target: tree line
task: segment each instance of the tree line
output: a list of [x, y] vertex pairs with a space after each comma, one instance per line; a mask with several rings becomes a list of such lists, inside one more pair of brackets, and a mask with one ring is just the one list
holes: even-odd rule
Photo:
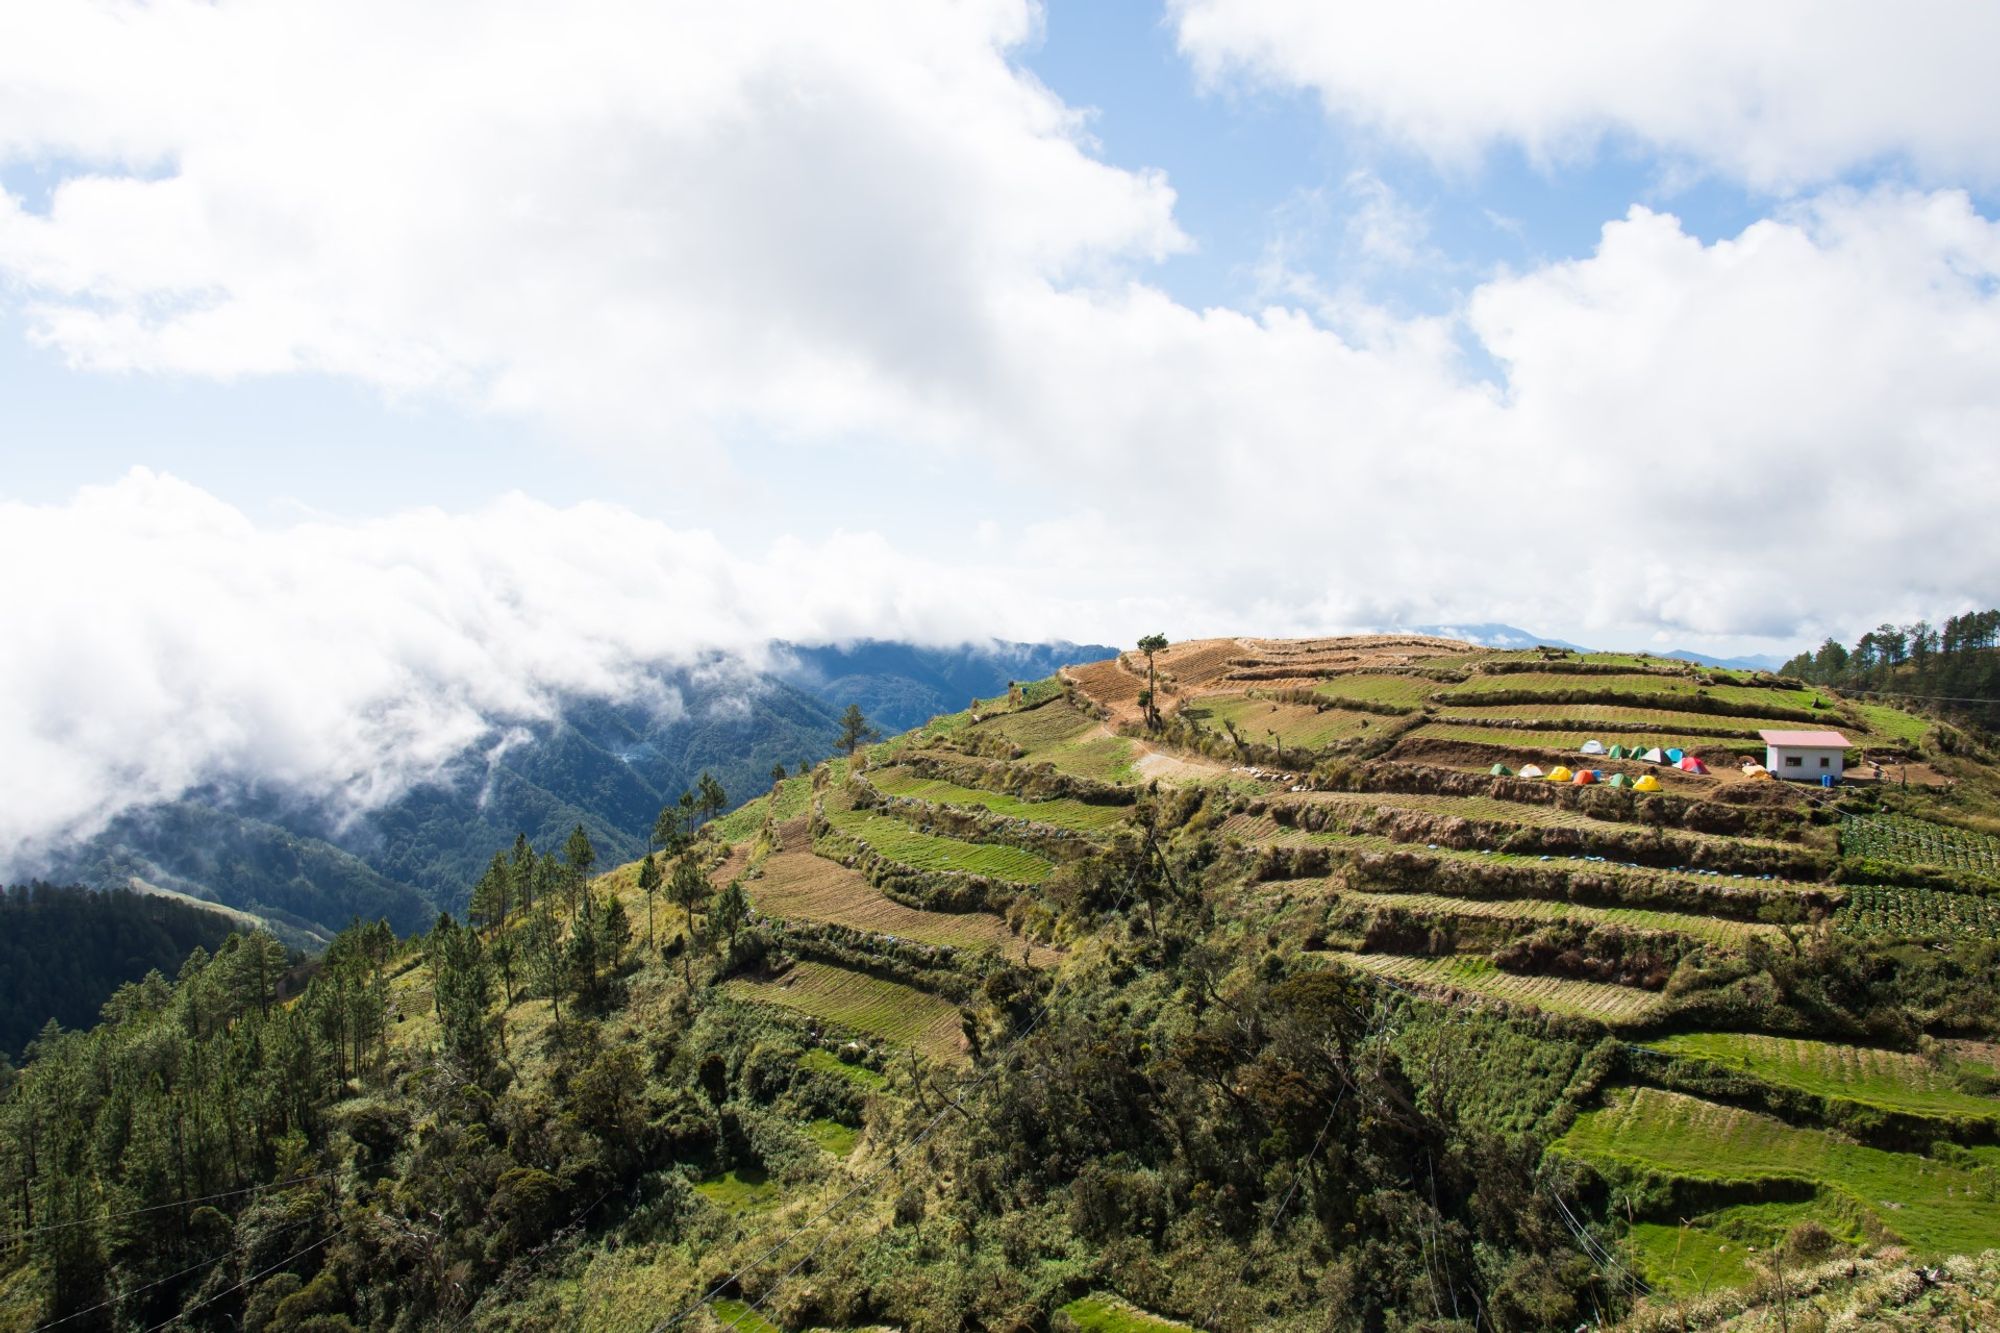
[[1829, 637], [1815, 650], [1798, 654], [1782, 667], [1783, 674], [1841, 690], [1902, 696], [1988, 730], [2000, 729], [2000, 654], [1994, 651], [2000, 640], [2000, 610], [1986, 610], [1948, 617], [1940, 627], [1921, 620], [1904, 626], [1885, 623], [1859, 637], [1851, 648]]

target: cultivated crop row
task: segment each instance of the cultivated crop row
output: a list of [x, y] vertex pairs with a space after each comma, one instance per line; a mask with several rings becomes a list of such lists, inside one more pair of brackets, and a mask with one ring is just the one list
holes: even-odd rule
[[1842, 929], [1857, 935], [1901, 939], [2000, 938], [2000, 902], [1978, 895], [1912, 887], [1854, 886], [1849, 891], [1849, 902], [1833, 917]]
[[1467, 955], [1436, 957], [1331, 952], [1327, 955], [1348, 966], [1419, 987], [1456, 990], [1554, 1014], [1594, 1019], [1612, 1026], [1628, 1025], [1649, 1017], [1659, 1004], [1658, 996], [1635, 988], [1557, 977], [1510, 974], [1499, 970], [1486, 958]]
[[2000, 840], [1983, 833], [1903, 815], [1847, 815], [1841, 823], [1840, 843], [1842, 854], [1878, 860], [1993, 873], [2000, 872]]
[[908, 986], [826, 964], [802, 961], [775, 979], [736, 978], [726, 983], [725, 990], [741, 998], [776, 1004], [815, 1016], [853, 1031], [909, 1047], [936, 1058], [949, 1060], [960, 1058], [960, 1014], [955, 1004]]

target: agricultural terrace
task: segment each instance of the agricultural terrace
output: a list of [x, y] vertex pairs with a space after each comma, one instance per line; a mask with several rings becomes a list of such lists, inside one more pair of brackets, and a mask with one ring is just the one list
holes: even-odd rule
[[738, 977], [725, 983], [724, 990], [736, 998], [779, 1005], [815, 1017], [854, 1032], [904, 1046], [935, 1059], [953, 1062], [964, 1058], [959, 1008], [946, 1000], [916, 988], [828, 964], [801, 961], [782, 974], [769, 978]]
[[1545, 705], [1509, 705], [1490, 707], [1451, 707], [1436, 714], [1439, 723], [1487, 726], [1514, 720], [1620, 728], [1614, 733], [1606, 732], [1614, 739], [1633, 733], [1625, 729], [1628, 724], [1640, 724], [1651, 732], [1699, 734], [1704, 730], [1730, 733], [1713, 739], [1757, 738], [1759, 729], [1777, 724], [1761, 718], [1627, 707], [1613, 705], [1564, 703]]
[[1032, 801], [1002, 793], [919, 776], [903, 768], [891, 767], [869, 771], [867, 781], [886, 794], [944, 805], [977, 807], [1008, 818], [1025, 820], [1087, 834], [1105, 832], [1127, 818], [1129, 806], [1094, 804], [1067, 798]]
[[1659, 695], [1661, 708], [1672, 708], [1674, 697], [1701, 698], [1731, 705], [1733, 711], [1754, 715], [1769, 709], [1810, 709], [1830, 703], [1827, 693], [1812, 688], [1790, 689], [1738, 684], [1704, 685], [1693, 675], [1640, 672], [1620, 674], [1541, 672], [1505, 672], [1476, 674], [1461, 683], [1432, 685], [1429, 692], [1437, 701], [1455, 706], [1477, 704], [1480, 694], [1506, 693], [1515, 694], [1529, 693], [1576, 697], [1594, 695]]
[[1897, 1112], [1925, 1115], [1989, 1118], [2000, 1117], [2000, 1098], [1964, 1090], [1963, 1078], [1991, 1080], [1996, 1075], [1993, 1069], [1943, 1056], [1936, 1062], [1915, 1054], [1802, 1039], [1740, 1033], [1694, 1032], [1674, 1035], [1646, 1043], [1652, 1049], [1674, 1056], [1704, 1060], [1720, 1064], [1777, 1086]]
[[2000, 938], [2000, 902], [1987, 896], [1914, 887], [1853, 886], [1847, 890], [1850, 899], [1833, 917], [1842, 930], [1860, 937], [1902, 940]]
[[1616, 1174], [1631, 1172], [1738, 1186], [1783, 1179], [1807, 1182], [1835, 1198], [1825, 1201], [1831, 1209], [1859, 1208], [1887, 1233], [1898, 1236], [1924, 1257], [1989, 1249], [2000, 1232], [2000, 1206], [1982, 1172], [1912, 1155], [1865, 1147], [1823, 1130], [1798, 1128], [1769, 1116], [1654, 1088], [1633, 1088], [1614, 1091], [1605, 1107], [1584, 1112], [1553, 1149]]
[[1049, 966], [1061, 957], [1055, 951], [1026, 942], [1013, 934], [999, 916], [982, 912], [951, 913], [920, 910], [889, 899], [859, 873], [807, 852], [778, 852], [762, 861], [760, 876], [745, 882], [753, 907], [759, 912], [782, 918], [822, 922], [929, 944], [966, 949], [992, 948], [1016, 957], [1026, 949], [1032, 966]]
[[1063, 773], [1110, 783], [1133, 777], [1131, 763], [1137, 751], [1133, 741], [1113, 734], [1104, 724], [1059, 701], [1032, 710], [988, 719], [966, 728], [965, 737], [975, 740], [994, 735], [1020, 749], [1027, 761], [1048, 763]]
[[973, 842], [920, 832], [898, 818], [864, 810], [838, 810], [828, 807], [827, 820], [838, 833], [861, 843], [891, 861], [918, 870], [980, 875], [1005, 882], [1027, 885], [1042, 883], [1054, 870], [1054, 865], [1043, 857], [1013, 846]]
[[1701, 756], [1712, 754], [1763, 754], [1763, 744], [1752, 736], [1748, 738], [1708, 736], [1665, 731], [1608, 735], [1602, 728], [1554, 729], [1483, 726], [1439, 720], [1422, 724], [1409, 733], [1412, 737], [1511, 748], [1539, 748], [1573, 756], [1586, 741], [1597, 740], [1607, 745], [1615, 741], [1625, 743], [1628, 735], [1643, 745], [1678, 749]]
[[1631, 908], [1587, 906], [1558, 900], [1529, 898], [1472, 899], [1442, 895], [1360, 890], [1342, 894], [1343, 900], [1356, 905], [1406, 911], [1417, 915], [1520, 922], [1527, 927], [1559, 923], [1615, 927], [1635, 931], [1675, 934], [1737, 949], [1756, 936], [1774, 937], [1782, 933], [1781, 926], [1701, 915]]
[[1275, 734], [1281, 745], [1303, 749], [1317, 749], [1382, 726], [1385, 719], [1365, 713], [1276, 701], [1249, 695], [1211, 695], [1184, 704], [1180, 714], [1213, 734], [1223, 735], [1232, 726], [1241, 741], [1261, 744]]
[[1457, 992], [1555, 1015], [1590, 1019], [1614, 1028], [1647, 1021], [1660, 1006], [1659, 996], [1637, 988], [1565, 978], [1516, 974], [1501, 971], [1484, 955], [1463, 954], [1433, 957], [1327, 951], [1323, 956], [1345, 966], [1422, 989]]
[[807, 776], [789, 777], [777, 784], [771, 790], [712, 822], [708, 827], [725, 844], [734, 844], [751, 838], [767, 819], [780, 823], [804, 815], [810, 806], [811, 780]]
[[1868, 815], [1844, 815], [1840, 828], [1840, 845], [1842, 854], [1913, 866], [1922, 865], [2000, 876], [2000, 839], [1980, 832], [1900, 814]]
[[1421, 707], [1431, 695], [1441, 688], [1440, 683], [1424, 676], [1364, 673], [1341, 674], [1320, 682], [1314, 688], [1314, 692], [1334, 701], [1347, 700], [1415, 709]]

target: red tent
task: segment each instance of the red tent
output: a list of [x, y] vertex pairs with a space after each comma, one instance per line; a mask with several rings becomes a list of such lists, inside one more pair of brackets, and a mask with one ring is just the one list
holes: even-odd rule
[[1593, 770], [1583, 769], [1576, 771], [1572, 780], [1573, 785], [1594, 785], [1597, 780]]
[[1706, 774], [1710, 771], [1699, 758], [1691, 755], [1684, 755], [1678, 765], [1680, 769], [1693, 773]]

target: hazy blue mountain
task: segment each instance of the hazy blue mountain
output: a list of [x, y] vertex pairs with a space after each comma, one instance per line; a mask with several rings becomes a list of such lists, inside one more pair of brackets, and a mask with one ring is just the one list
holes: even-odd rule
[[1382, 632], [1434, 636], [1463, 640], [1484, 647], [1515, 650], [1544, 646], [1566, 649], [1577, 652], [1594, 651], [1557, 638], [1541, 636], [1518, 627], [1495, 622], [1481, 622], [1394, 628]]
[[1714, 667], [1735, 670], [1776, 672], [1782, 669], [1785, 659], [1772, 654], [1763, 654], [1724, 658], [1707, 655], [1687, 650], [1675, 650], [1658, 655], [1668, 658]]
[[945, 648], [863, 641], [843, 647], [775, 645], [763, 670], [726, 657], [658, 671], [631, 700], [576, 697], [557, 701], [549, 717], [503, 721], [428, 780], [384, 806], [358, 813], [288, 792], [258, 787], [204, 790], [172, 803], [131, 812], [45, 869], [48, 878], [122, 888], [135, 878], [301, 927], [331, 933], [354, 916], [385, 917], [401, 933], [425, 926], [440, 908], [462, 914], [471, 886], [495, 852], [523, 833], [539, 846], [557, 846], [578, 823], [587, 829], [605, 865], [639, 856], [658, 811], [708, 771], [720, 781], [734, 806], [768, 788], [772, 766], [816, 762], [834, 751], [838, 712], [854, 702], [887, 734], [1004, 691], [1009, 681], [1044, 678], [1062, 665], [1111, 656], [1116, 650], [1096, 645], [1002, 643]]

